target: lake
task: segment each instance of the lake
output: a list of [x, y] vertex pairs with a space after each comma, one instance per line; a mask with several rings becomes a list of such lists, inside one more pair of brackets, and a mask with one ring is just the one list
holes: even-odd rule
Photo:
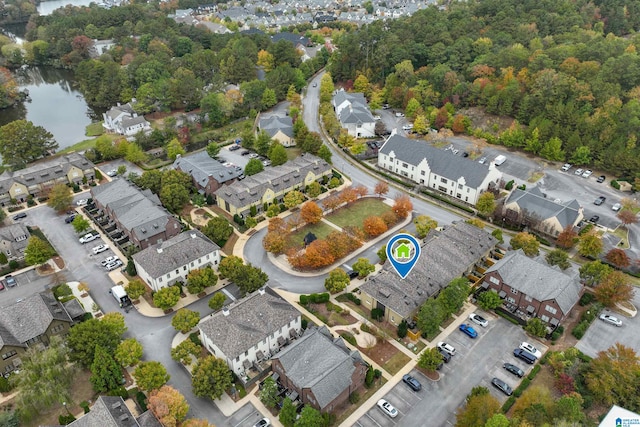
[[59, 8], [64, 7], [69, 4], [76, 6], [89, 6], [89, 4], [93, 2], [98, 3], [98, 1], [94, 0], [53, 0], [49, 1], [43, 1], [36, 7], [40, 15], [50, 15], [54, 10]]

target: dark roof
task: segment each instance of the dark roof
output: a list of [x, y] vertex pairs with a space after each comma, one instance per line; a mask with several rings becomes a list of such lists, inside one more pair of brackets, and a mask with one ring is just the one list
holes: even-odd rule
[[198, 230], [190, 230], [181, 233], [167, 240], [151, 246], [133, 255], [134, 261], [138, 264], [153, 278], [157, 278], [206, 255], [217, 251], [221, 248]]
[[291, 33], [287, 32], [282, 32], [271, 36], [272, 43], [276, 43], [281, 40], [285, 40], [289, 41], [296, 46], [301, 43], [304, 46], [308, 46], [311, 41], [307, 38], [298, 34]]
[[471, 161], [462, 157], [432, 146], [425, 141], [421, 140], [407, 138], [397, 134], [392, 134], [378, 151], [382, 154], [390, 155], [411, 165], [418, 165], [423, 161], [427, 162], [432, 173], [456, 181], [463, 177], [467, 186], [473, 188], [478, 188], [485, 180], [489, 172], [489, 168], [493, 166]]
[[563, 229], [576, 223], [581, 214], [579, 203], [574, 199], [565, 203], [558, 203], [546, 198], [538, 187], [532, 187], [531, 189], [523, 190], [517, 188], [513, 190], [506, 202], [505, 205], [516, 203], [522, 211], [525, 211], [527, 216], [534, 217], [544, 221], [555, 217], [561, 225]]
[[279, 131], [292, 138], [293, 136], [293, 125], [291, 117], [285, 116], [286, 117], [273, 116], [266, 118], [260, 119], [259, 124], [259, 128], [267, 133], [271, 138]]
[[308, 245], [314, 241], [317, 240], [317, 236], [311, 232], [308, 232], [305, 236], [303, 240], [304, 240], [305, 245]]
[[72, 319], [77, 319], [84, 315], [86, 311], [82, 305], [78, 300], [74, 298], [64, 303], [63, 304], [64, 308]]
[[162, 425], [150, 411], [146, 411], [136, 419], [120, 396], [99, 396], [89, 412], [78, 419], [69, 424], [68, 427], [161, 427]]
[[380, 273], [361, 286], [361, 290], [405, 318], [409, 318], [428, 298], [447, 286], [454, 279], [460, 277], [485, 255], [489, 250], [495, 247], [497, 240], [490, 234], [479, 228], [464, 222], [460, 221], [444, 228], [442, 231], [432, 231], [427, 237], [426, 242], [421, 247], [421, 255], [412, 271], [405, 279], [401, 279], [388, 263]]
[[221, 184], [235, 179], [243, 173], [243, 170], [238, 170], [233, 166], [226, 166], [217, 160], [210, 157], [206, 151], [202, 151], [190, 155], [177, 157], [173, 164], [173, 169], [178, 169], [191, 175], [199, 187], [206, 187], [210, 177]]

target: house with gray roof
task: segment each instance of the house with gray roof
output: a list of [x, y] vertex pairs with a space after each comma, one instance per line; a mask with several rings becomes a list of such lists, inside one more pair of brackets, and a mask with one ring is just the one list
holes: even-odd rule
[[249, 213], [251, 206], [255, 206], [258, 213], [263, 212], [264, 204], [281, 203], [285, 194], [292, 190], [303, 189], [313, 182], [318, 182], [332, 174], [331, 165], [318, 157], [308, 153], [304, 153], [298, 157], [282, 165], [268, 168], [261, 172], [221, 188], [214, 192], [217, 205], [233, 216], [237, 214], [244, 217]]
[[149, 190], [142, 190], [125, 179], [116, 179], [108, 183], [91, 188], [91, 195], [95, 204], [99, 210], [98, 215], [105, 215], [110, 221], [105, 228], [109, 228], [114, 225], [128, 237], [129, 241], [139, 248], [144, 249], [161, 241], [165, 241], [179, 234], [182, 230], [180, 223], [163, 207], [158, 197]]
[[[136, 418], [120, 396], [99, 396], [91, 408], [89, 412], [67, 425], [67, 427], [162, 427], [162, 425], [149, 409]], [[57, 426], [48, 426], [51, 427], [59, 427]]]
[[456, 154], [449, 150], [443, 150], [435, 147], [426, 141], [408, 138], [393, 132], [379, 150], [378, 155], [378, 166], [406, 178], [431, 190], [446, 194], [452, 198], [470, 205], [475, 205], [481, 193], [496, 186], [502, 178], [502, 174], [493, 163], [483, 164]]
[[[117, 103], [117, 105], [113, 107], [103, 114], [103, 126], [107, 132], [116, 133], [127, 136], [132, 136], [141, 131], [146, 132], [151, 130], [150, 124], [143, 116], [139, 116], [135, 111], [132, 103], [123, 104]], [[135, 103], [135, 100], [131, 102]]]
[[503, 217], [510, 222], [518, 225], [524, 224], [533, 229], [550, 237], [555, 238], [565, 229], [577, 226], [584, 217], [583, 209], [576, 199], [565, 202], [551, 200], [546, 197], [538, 187], [533, 187], [529, 189], [523, 190], [517, 188], [512, 191], [504, 205], [502, 213]]
[[36, 198], [46, 195], [53, 186], [60, 183], [67, 184], [71, 183], [80, 184], [85, 180], [89, 182], [93, 181], [95, 174], [95, 165], [87, 159], [84, 155], [75, 152], [53, 157], [48, 157], [40, 161], [30, 164], [26, 168], [13, 171], [5, 170], [0, 176], [0, 205], [4, 205], [14, 199], [24, 203], [30, 195]]
[[232, 183], [243, 175], [243, 169], [237, 169], [234, 165], [221, 163], [217, 160], [210, 157], [206, 151], [202, 151], [184, 156], [178, 155], [173, 164], [173, 168], [189, 174], [192, 178], [194, 184], [200, 194], [211, 195], [223, 185]]
[[363, 93], [350, 93], [340, 89], [334, 96], [332, 100], [332, 104], [337, 117], [340, 122], [342, 127], [347, 130], [348, 134], [356, 138], [368, 138], [375, 137], [375, 122]]
[[51, 291], [44, 291], [19, 300], [12, 304], [4, 306], [0, 309], [0, 365], [0, 374], [7, 374], [19, 368], [22, 364], [22, 358], [29, 348], [47, 346], [50, 342], [52, 336], [66, 334], [73, 322], [72, 318], [61, 303], [57, 300]]
[[556, 266], [551, 267], [541, 259], [533, 259], [526, 256], [522, 250], [517, 250], [509, 253], [487, 270], [484, 279], [482, 287], [491, 291], [497, 292], [511, 310], [519, 316], [526, 319], [536, 317], [546, 323], [557, 326], [568, 316], [571, 310], [579, 300], [583, 292], [583, 287], [574, 271], [569, 269], [572, 275], [566, 274]]
[[24, 252], [26, 248], [30, 234], [26, 226], [20, 223], [16, 223], [1, 227], [0, 228], [0, 249], [6, 256], [8, 260], [16, 260], [24, 258]]
[[301, 338], [273, 357], [272, 362], [272, 369], [279, 377], [280, 383], [298, 395], [302, 403], [309, 405], [322, 412], [331, 412], [347, 402], [351, 394], [361, 389], [364, 384], [368, 365], [362, 358], [359, 352], [348, 348], [341, 337], [334, 338], [325, 325], [321, 327], [310, 327], [306, 330]]
[[155, 292], [164, 287], [173, 285], [176, 281], [186, 282], [187, 275], [193, 270], [209, 267], [217, 269], [220, 259], [220, 247], [209, 239], [198, 230], [188, 230], [169, 239], [150, 246], [132, 256], [138, 274]]
[[209, 352], [216, 357], [225, 360], [230, 369], [239, 377], [243, 379], [247, 377], [250, 369], [255, 369], [258, 363], [268, 359], [301, 333], [301, 316], [298, 310], [268, 287], [266, 287], [228, 305], [224, 309], [213, 314], [202, 320], [198, 326], [202, 343]]
[[360, 287], [362, 305], [370, 310], [378, 308], [384, 310], [386, 320], [394, 325], [399, 325], [403, 320], [410, 320], [429, 297], [435, 296], [454, 279], [468, 276], [479, 262], [491, 256], [498, 242], [495, 237], [483, 230], [460, 220], [440, 230], [432, 230], [421, 246], [421, 254], [410, 274], [402, 280], [388, 262], [379, 274], [373, 277]]
[[270, 117], [260, 118], [258, 127], [258, 131], [264, 131], [274, 140], [276, 140], [285, 147], [289, 147], [297, 145], [294, 139], [293, 124], [291, 117], [287, 116], [283, 117], [275, 116]]

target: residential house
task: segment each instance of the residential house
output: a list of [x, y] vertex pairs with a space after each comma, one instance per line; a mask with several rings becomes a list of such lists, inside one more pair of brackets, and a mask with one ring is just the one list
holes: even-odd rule
[[296, 189], [303, 189], [313, 182], [317, 182], [332, 174], [331, 165], [318, 157], [305, 153], [294, 159], [289, 161], [282, 165], [268, 168], [263, 171], [219, 189], [214, 192], [217, 205], [233, 216], [237, 214], [244, 217], [249, 213], [251, 206], [255, 206], [257, 212], [262, 212], [264, 204], [281, 203], [285, 194]]
[[297, 145], [294, 139], [293, 126], [291, 117], [287, 116], [284, 117], [272, 116], [273, 117], [261, 118], [259, 122], [258, 130], [263, 130], [273, 139], [277, 141], [285, 147], [289, 147]]
[[102, 214], [108, 218], [111, 224], [124, 233], [131, 243], [142, 249], [168, 239], [177, 235], [182, 231], [179, 221], [170, 214], [162, 205], [158, 197], [149, 190], [142, 190], [126, 180], [122, 179], [117, 179], [107, 183], [91, 188], [91, 195], [95, 204]]
[[575, 199], [565, 202], [551, 200], [547, 198], [537, 186], [526, 190], [514, 189], [505, 203], [503, 209], [502, 214], [505, 219], [515, 224], [524, 224], [533, 229], [539, 232], [554, 238], [558, 236], [565, 228], [577, 226], [584, 217], [583, 209]]
[[[162, 427], [162, 425], [149, 409], [137, 417], [131, 411], [121, 396], [98, 396], [98, 397], [88, 413], [86, 413], [76, 420], [67, 425], [67, 427]], [[51, 427], [60, 427], [58, 426], [48, 426]]]
[[[117, 105], [113, 107], [103, 114], [103, 127], [109, 132], [116, 133], [127, 136], [133, 136], [140, 132], [147, 132], [152, 130], [149, 122], [143, 116], [139, 116], [135, 111], [132, 103], [129, 103], [122, 105], [118, 102]], [[135, 103], [135, 100], [131, 101]]]
[[340, 122], [342, 127], [347, 130], [348, 134], [356, 138], [368, 138], [375, 137], [375, 122], [363, 93], [349, 93], [343, 90], [339, 90], [334, 96], [332, 100], [332, 104], [337, 117]]
[[17, 223], [6, 226], [0, 227], [0, 251], [5, 254], [8, 260], [18, 260], [24, 258], [24, 252], [26, 248], [30, 234], [26, 226], [20, 223]]
[[200, 337], [205, 348], [216, 357], [225, 360], [230, 369], [240, 378], [245, 379], [250, 369], [257, 369], [258, 363], [269, 358], [301, 333], [301, 316], [299, 311], [285, 300], [281, 298], [268, 286], [228, 305], [221, 311], [217, 312], [202, 320], [199, 325]]
[[388, 263], [379, 274], [370, 279], [360, 287], [362, 304], [369, 309], [380, 309], [384, 311], [385, 319], [393, 325], [399, 325], [403, 320], [410, 320], [429, 297], [435, 296], [454, 279], [467, 276], [472, 272], [477, 264], [490, 257], [497, 243], [497, 239], [485, 231], [470, 224], [461, 221], [445, 227], [441, 230], [432, 230], [421, 246], [421, 254], [411, 272], [405, 279], [401, 279]]
[[164, 287], [170, 286], [179, 281], [186, 283], [186, 276], [193, 270], [208, 267], [217, 268], [220, 260], [220, 247], [209, 239], [198, 230], [190, 230], [146, 248], [132, 256], [138, 274], [155, 292]]
[[51, 291], [44, 291], [19, 300], [15, 303], [2, 307], [0, 313], [0, 373], [5, 375], [19, 368], [22, 364], [22, 359], [29, 348], [35, 347], [39, 348], [47, 346], [53, 336], [66, 334], [73, 322], [64, 305], [58, 301]]
[[206, 151], [202, 151], [184, 156], [178, 155], [173, 164], [173, 168], [189, 174], [192, 178], [193, 183], [200, 193], [208, 196], [211, 195], [223, 185], [232, 183], [243, 174], [243, 170], [233, 165], [220, 163], [219, 161], [210, 157]]
[[491, 267], [487, 269], [482, 286], [486, 289], [497, 292], [504, 300], [510, 310], [525, 320], [532, 317], [536, 317], [547, 323], [556, 326], [563, 322], [582, 295], [583, 287], [575, 274], [571, 276], [561, 271], [557, 266], [553, 267], [548, 266], [544, 261], [527, 257], [521, 249], [509, 253]]
[[272, 369], [278, 377], [281, 384], [295, 394], [291, 395], [292, 400], [299, 396], [302, 403], [313, 407], [322, 412], [330, 412], [348, 402], [350, 394], [359, 390], [364, 384], [368, 365], [362, 358], [358, 351], [349, 349], [345, 344], [342, 337], [334, 338], [325, 325], [321, 327], [310, 327], [306, 330], [301, 338], [273, 357], [272, 362]]
[[431, 190], [440, 192], [469, 205], [475, 205], [481, 193], [496, 186], [502, 178], [502, 174], [493, 163], [486, 165], [455, 154], [451, 151], [439, 149], [422, 140], [410, 139], [392, 132], [392, 134], [378, 151], [378, 167], [393, 172], [406, 178]]
[[0, 176], [0, 205], [4, 206], [13, 199], [23, 203], [30, 195], [36, 198], [46, 196], [53, 185], [61, 183], [66, 184], [70, 183], [80, 184], [84, 180], [93, 182], [96, 166], [81, 154], [73, 152], [69, 154], [47, 158], [31, 164], [26, 168], [14, 171], [5, 170]]
[[103, 54], [108, 52], [112, 48], [117, 44], [113, 39], [101, 40], [94, 39], [93, 44], [89, 50], [89, 55], [93, 58], [98, 58]]

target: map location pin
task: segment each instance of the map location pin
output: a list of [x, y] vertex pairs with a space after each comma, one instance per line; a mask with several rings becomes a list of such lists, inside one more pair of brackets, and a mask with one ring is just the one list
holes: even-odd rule
[[421, 250], [419, 242], [412, 236], [408, 234], [401, 233], [394, 236], [389, 240], [386, 246], [386, 251], [387, 257], [398, 274], [402, 279], [406, 278], [415, 265], [420, 256]]

